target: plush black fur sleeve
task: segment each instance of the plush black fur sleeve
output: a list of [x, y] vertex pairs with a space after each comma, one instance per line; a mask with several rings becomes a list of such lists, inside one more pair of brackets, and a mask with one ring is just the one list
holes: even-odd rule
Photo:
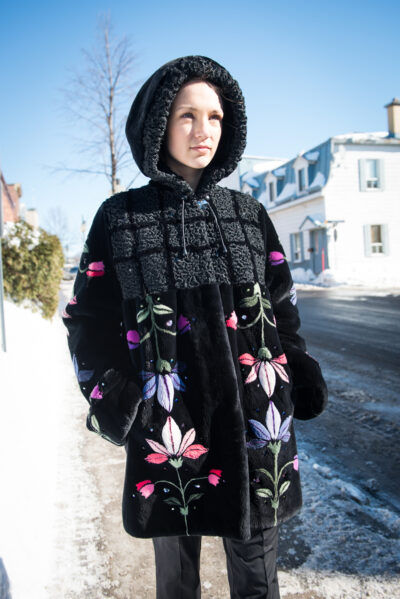
[[292, 398], [294, 405], [294, 416], [299, 419], [310, 419], [320, 414], [326, 406], [328, 394], [326, 385], [318, 362], [307, 353], [305, 341], [298, 333], [300, 326], [300, 318], [296, 303], [296, 294], [289, 267], [281, 244], [275, 229], [264, 206], [261, 205], [261, 216], [267, 261], [266, 276], [266, 282], [270, 295], [278, 331], [282, 346], [287, 358], [293, 381]]
[[63, 320], [68, 330], [68, 343], [76, 374], [82, 392], [90, 405], [87, 421], [87, 427], [115, 444], [123, 445], [136, 414], [141, 398], [140, 390], [129, 375], [131, 368], [127, 344], [122, 326], [122, 301], [120, 289], [113, 267], [107, 229], [106, 217], [103, 204], [96, 214], [85, 244], [74, 286], [74, 296], [67, 305], [63, 315]]

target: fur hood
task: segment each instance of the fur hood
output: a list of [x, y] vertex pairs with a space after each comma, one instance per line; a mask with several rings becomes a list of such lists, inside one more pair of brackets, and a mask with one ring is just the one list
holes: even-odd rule
[[246, 144], [246, 119], [244, 99], [240, 87], [225, 68], [212, 59], [201, 56], [187, 56], [170, 61], [156, 71], [144, 84], [138, 93], [131, 107], [126, 126], [126, 135], [135, 161], [143, 174], [153, 180], [178, 189], [188, 195], [193, 194], [193, 190], [183, 179], [171, 171], [160, 159], [160, 154], [165, 135], [168, 117], [172, 103], [182, 85], [194, 78], [202, 78], [218, 86], [222, 93], [224, 115], [222, 136], [215, 156], [210, 164], [204, 171], [198, 189], [203, 191], [232, 173], [240, 160]]

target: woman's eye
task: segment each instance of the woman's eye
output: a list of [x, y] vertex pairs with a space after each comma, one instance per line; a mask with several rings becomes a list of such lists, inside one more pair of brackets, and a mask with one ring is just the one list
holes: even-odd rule
[[193, 114], [189, 112], [182, 114], [182, 118], [188, 118], [193, 117]]
[[221, 115], [215, 114], [210, 117], [213, 119], [222, 120], [222, 119]]

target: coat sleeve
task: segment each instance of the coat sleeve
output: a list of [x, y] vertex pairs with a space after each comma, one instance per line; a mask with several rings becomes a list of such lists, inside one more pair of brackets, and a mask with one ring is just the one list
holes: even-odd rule
[[326, 407], [328, 395], [327, 387], [318, 362], [307, 353], [305, 340], [298, 333], [301, 324], [298, 310], [296, 304], [296, 293], [290, 271], [284, 251], [277, 234], [264, 206], [261, 204], [261, 217], [266, 256], [266, 285], [269, 291], [278, 332], [282, 347], [286, 355], [292, 376], [292, 398], [294, 405], [294, 417], [304, 420], [318, 416]]
[[121, 291], [113, 266], [105, 212], [103, 203], [95, 216], [84, 247], [74, 286], [74, 296], [67, 305], [63, 314], [63, 320], [68, 332], [68, 344], [80, 388], [90, 405], [86, 423], [88, 428], [117, 445], [124, 445], [135, 416], [141, 400], [141, 393], [132, 376], [132, 365], [130, 361], [128, 348], [123, 328]]

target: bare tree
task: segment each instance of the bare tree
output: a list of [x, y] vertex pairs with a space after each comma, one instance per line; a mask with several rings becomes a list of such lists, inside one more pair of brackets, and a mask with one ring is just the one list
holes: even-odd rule
[[128, 107], [137, 83], [131, 81], [136, 59], [132, 52], [130, 41], [125, 37], [118, 40], [113, 34], [110, 17], [100, 17], [98, 24], [98, 42], [93, 50], [82, 50], [83, 63], [79, 71], [73, 71], [72, 80], [64, 91], [66, 115], [79, 129], [79, 136], [76, 140], [78, 152], [85, 156], [84, 165], [80, 167], [61, 165], [53, 170], [75, 173], [87, 173], [105, 175], [110, 184], [113, 193], [119, 190], [121, 174], [128, 164], [132, 167], [132, 159], [124, 133], [124, 128]]
[[76, 243], [76, 235], [72, 233], [69, 227], [68, 219], [63, 209], [59, 206], [55, 206], [49, 209], [45, 218], [44, 229], [49, 233], [58, 237], [67, 255], [68, 255], [68, 250], [70, 245]]

